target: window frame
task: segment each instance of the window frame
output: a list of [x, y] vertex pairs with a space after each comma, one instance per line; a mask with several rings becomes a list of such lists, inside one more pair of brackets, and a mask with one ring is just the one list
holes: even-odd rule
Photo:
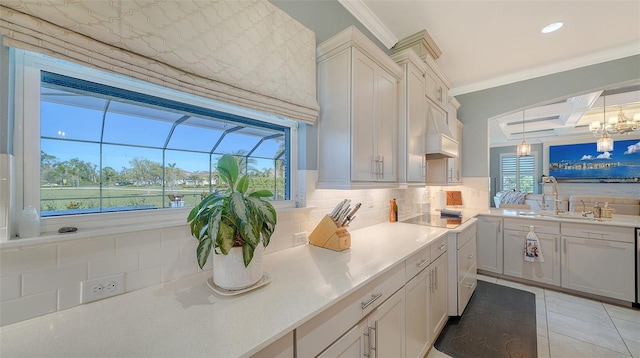
[[[108, 74], [100, 71], [19, 49], [10, 48], [10, 88], [15, 89], [11, 92], [10, 109], [14, 118], [14, 141], [16, 202], [16, 213], [29, 205], [40, 209], [40, 95], [41, 71], [49, 72], [109, 86], [117, 87], [152, 96], [169, 99], [192, 105], [290, 128], [290, 185], [289, 200], [285, 200], [273, 202], [276, 209], [293, 208], [299, 187], [298, 178], [298, 122], [274, 115], [223, 103], [117, 75]], [[74, 226], [80, 228], [97, 228], [113, 225], [144, 224], [161, 220], [172, 226], [179, 222], [186, 223], [186, 218], [191, 207], [182, 208], [160, 208], [152, 210], [145, 210], [48, 217], [41, 218], [43, 232], [55, 232], [60, 226]]]
[[[499, 161], [500, 169], [500, 191], [506, 190], [503, 186], [504, 180], [503, 161], [505, 157], [516, 157], [516, 169], [515, 173], [516, 179], [516, 191], [520, 191], [520, 162], [519, 158], [516, 153], [500, 153], [500, 163]], [[531, 151], [531, 157], [533, 157], [533, 164], [534, 169], [533, 176], [533, 194], [536, 194], [538, 191], [538, 186], [536, 182], [536, 178], [538, 178], [538, 164], [537, 166], [538, 158], [538, 151]]]

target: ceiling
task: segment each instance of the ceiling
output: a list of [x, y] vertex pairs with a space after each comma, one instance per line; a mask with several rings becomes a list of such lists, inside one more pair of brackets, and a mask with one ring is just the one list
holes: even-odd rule
[[[563, 1], [559, 0], [533, 1], [507, 0], [337, 0], [389, 49], [399, 40], [426, 29], [443, 52], [436, 62], [452, 83], [451, 95], [458, 95], [585, 66], [640, 54], [640, 0]], [[557, 103], [526, 109], [525, 135], [533, 141], [543, 141], [550, 136], [566, 135], [581, 136], [589, 135], [588, 126], [593, 120], [602, 120], [602, 101], [598, 92], [574, 98], [561, 100]], [[522, 139], [522, 111], [494, 118], [490, 121], [491, 146], [514, 144]], [[633, 117], [633, 112], [640, 112], [640, 92], [635, 82], [626, 88], [615, 91], [630, 93], [607, 98], [607, 116], [617, 113], [617, 106], [622, 106], [628, 116]], [[541, 28], [559, 20], [565, 25], [556, 32], [541, 34]]]

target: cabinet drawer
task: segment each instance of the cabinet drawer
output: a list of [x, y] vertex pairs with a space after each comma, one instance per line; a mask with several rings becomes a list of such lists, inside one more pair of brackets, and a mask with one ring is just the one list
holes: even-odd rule
[[536, 233], [560, 234], [560, 223], [540, 220], [522, 219], [508, 218], [504, 218], [504, 229], [523, 231], [528, 232], [530, 227], [533, 226]]
[[476, 242], [475, 238], [466, 243], [461, 249], [457, 251], [457, 258], [458, 266], [457, 270], [458, 274], [457, 282], [459, 283], [464, 277], [471, 268], [476, 266], [477, 259], [476, 256]]
[[312, 357], [317, 355], [368, 314], [390, 297], [395, 292], [405, 284], [405, 271], [403, 265], [397, 265], [357, 291], [323, 311], [313, 318], [296, 329], [297, 357]]
[[431, 250], [430, 246], [426, 246], [415, 253], [405, 260], [405, 276], [407, 281], [412, 278], [422, 270], [428, 266], [431, 261], [430, 258], [430, 254]]
[[623, 242], [634, 243], [634, 228], [626, 227], [621, 227], [605, 225], [592, 224], [562, 223], [562, 236], [571, 236], [592, 239], [615, 241]]
[[477, 268], [474, 262], [474, 264], [458, 285], [458, 314], [462, 316], [462, 314], [474, 291], [477, 285]]
[[471, 224], [465, 229], [461, 232], [457, 234], [457, 249], [459, 249], [464, 246], [467, 242], [476, 236], [476, 224], [474, 223], [475, 224]]
[[431, 260], [432, 262], [438, 258], [441, 255], [447, 251], [448, 241], [448, 235], [445, 234], [445, 235], [438, 239], [434, 241], [430, 244], [430, 250]]

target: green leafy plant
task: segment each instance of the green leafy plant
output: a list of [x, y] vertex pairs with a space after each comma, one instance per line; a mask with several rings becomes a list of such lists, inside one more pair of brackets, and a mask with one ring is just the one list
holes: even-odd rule
[[256, 246], [260, 244], [267, 246], [273, 233], [277, 221], [275, 208], [269, 202], [263, 199], [274, 195], [268, 190], [249, 191], [249, 179], [246, 174], [239, 178], [239, 169], [237, 161], [232, 155], [224, 154], [217, 163], [217, 170], [221, 179], [227, 186], [226, 190], [221, 191], [220, 195], [209, 195], [205, 197], [191, 211], [188, 218], [191, 234], [200, 241], [196, 251], [198, 263], [201, 269], [206, 263], [212, 248], [214, 253], [227, 255], [232, 247], [241, 247], [245, 267], [249, 265], [253, 257]]

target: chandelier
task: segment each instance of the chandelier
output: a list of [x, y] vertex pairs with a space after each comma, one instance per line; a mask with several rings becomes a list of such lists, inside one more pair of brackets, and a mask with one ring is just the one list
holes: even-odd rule
[[636, 113], [633, 118], [628, 118], [623, 112], [621, 107], [616, 117], [612, 117], [606, 120], [606, 115], [602, 123], [595, 121], [590, 124], [589, 129], [593, 132], [595, 136], [602, 136], [606, 133], [608, 135], [629, 133], [639, 129], [640, 127], [640, 113]]

